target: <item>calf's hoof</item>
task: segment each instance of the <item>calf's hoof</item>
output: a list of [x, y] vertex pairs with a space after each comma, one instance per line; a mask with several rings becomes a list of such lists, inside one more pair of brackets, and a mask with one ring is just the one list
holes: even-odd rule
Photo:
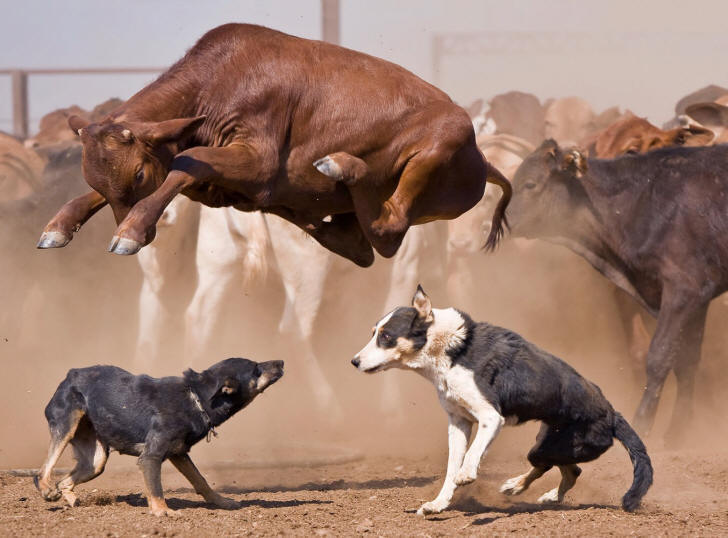
[[66, 246], [71, 241], [72, 237], [65, 234], [65, 233], [58, 231], [46, 231], [42, 233], [36, 247], [39, 249], [58, 248]]
[[109, 246], [108, 251], [115, 254], [122, 255], [132, 255], [137, 253], [142, 248], [143, 244], [140, 242], [132, 239], [116, 236], [114, 236]]
[[329, 155], [317, 160], [312, 165], [323, 174], [339, 181], [344, 180], [342, 167], [332, 158]]

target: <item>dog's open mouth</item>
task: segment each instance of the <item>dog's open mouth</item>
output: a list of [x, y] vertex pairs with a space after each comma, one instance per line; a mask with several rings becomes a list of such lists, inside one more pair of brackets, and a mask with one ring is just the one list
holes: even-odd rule
[[387, 364], [380, 364], [375, 366], [374, 366], [367, 369], [363, 370], [362, 371], [369, 374], [378, 372], [382, 370], [383, 370], [386, 365]]

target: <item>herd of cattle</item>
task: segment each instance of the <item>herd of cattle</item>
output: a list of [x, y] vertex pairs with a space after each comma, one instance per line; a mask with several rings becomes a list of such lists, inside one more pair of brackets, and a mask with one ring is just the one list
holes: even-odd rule
[[[674, 370], [679, 390], [669, 436], [680, 437], [689, 419], [708, 303], [728, 288], [728, 209], [727, 146], [715, 146], [728, 140], [728, 89], [710, 85], [679, 100], [674, 117], [661, 128], [615, 106], [597, 115], [583, 99], [571, 97], [540, 102], [534, 95], [512, 91], [469, 106], [478, 145], [488, 162], [513, 181], [514, 193], [508, 215], [513, 236], [545, 239], [564, 245], [586, 259], [614, 285], [614, 296], [635, 362], [646, 365], [648, 382], [637, 416], [637, 428], [649, 430], [666, 376]], [[278, 330], [299, 350], [319, 405], [333, 408], [334, 394], [311, 343], [326, 281], [348, 264], [301, 233], [300, 228], [274, 215], [204, 206], [177, 195], [157, 223], [157, 239], [139, 252], [137, 259], [143, 276], [138, 305], [137, 367], [144, 368], [160, 354], [158, 334], [169, 324], [184, 324], [186, 363], [195, 362], [215, 335], [230, 290], [275, 277], [286, 299]], [[2, 274], [15, 276], [0, 282], [0, 293], [15, 309], [2, 309], [0, 323], [12, 334], [19, 332], [21, 307], [33, 288], [40, 294], [58, 294], [63, 278], [83, 279], [89, 271], [101, 272], [117, 279], [116, 257], [100, 257], [79, 246], [72, 258], [39, 260], [30, 250], [50, 216], [65, 201], [84, 192], [80, 141], [66, 124], [70, 114], [92, 123], [122, 103], [114, 98], [89, 112], [74, 107], [53, 112], [42, 119], [37, 136], [24, 141], [0, 134], [0, 237], [6, 255], [0, 259]], [[407, 301], [424, 270], [435, 271], [446, 284], [451, 305], [466, 305], [478, 280], [470, 260], [479, 255], [491, 230], [490, 218], [498, 200], [498, 189], [489, 184], [480, 203], [457, 219], [411, 227], [387, 266], [390, 278], [382, 310]], [[191, 267], [197, 272], [196, 287], [191, 298], [167, 291]], [[658, 319], [652, 342], [643, 317], [645, 311]]]

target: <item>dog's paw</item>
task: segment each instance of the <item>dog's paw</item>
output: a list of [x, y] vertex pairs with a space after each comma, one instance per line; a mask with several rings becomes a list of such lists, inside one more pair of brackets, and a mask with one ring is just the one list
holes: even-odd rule
[[240, 508], [241, 506], [240, 502], [234, 500], [220, 495], [216, 495], [218, 496], [207, 500], [219, 508], [226, 509], [230, 510]]
[[543, 494], [537, 501], [540, 504], [552, 504], [560, 502], [558, 494], [558, 488], [555, 488]]
[[70, 507], [75, 507], [79, 506], [80, 502], [78, 498], [75, 493], [69, 490], [63, 490], [62, 493], [64, 499]]
[[475, 480], [477, 476], [477, 472], [475, 469], [471, 469], [461, 468], [455, 478], [454, 481], [457, 486], [465, 485], [471, 483]]
[[417, 515], [422, 516], [439, 513], [447, 508], [447, 503], [441, 502], [435, 500], [428, 502], [424, 503], [417, 511]]
[[180, 517], [180, 513], [177, 511], [167, 507], [163, 508], [150, 509], [150, 513], [157, 517], [162, 517], [166, 516], [171, 517]]
[[509, 495], [518, 495], [525, 490], [523, 478], [522, 476], [518, 476], [507, 480], [502, 484], [499, 491], [504, 494]]

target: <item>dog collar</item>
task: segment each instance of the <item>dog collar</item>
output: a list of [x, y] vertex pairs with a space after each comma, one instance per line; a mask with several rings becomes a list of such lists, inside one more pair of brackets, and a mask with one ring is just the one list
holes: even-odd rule
[[208, 414], [203, 407], [199, 397], [192, 388], [188, 387], [190, 397], [200, 413], [201, 414], [207, 428], [206, 440], [209, 444], [213, 435], [217, 438], [218, 434]]

